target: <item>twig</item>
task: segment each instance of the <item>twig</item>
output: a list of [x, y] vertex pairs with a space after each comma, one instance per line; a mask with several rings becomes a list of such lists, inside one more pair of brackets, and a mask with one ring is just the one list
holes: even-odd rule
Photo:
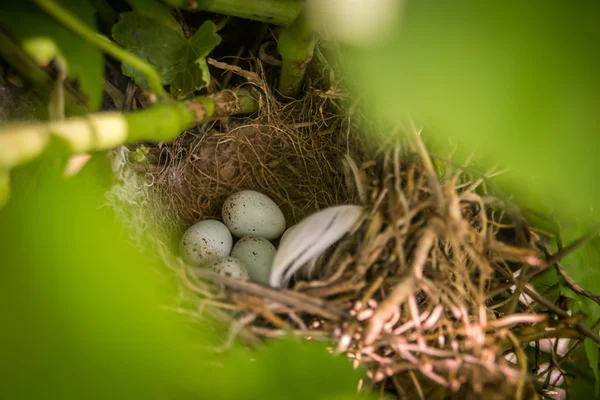
[[[21, 76], [31, 84], [42, 97], [49, 97], [54, 87], [54, 83], [46, 71], [39, 66], [26, 52], [0, 29], [0, 56], [17, 70]], [[80, 115], [86, 112], [83, 99], [81, 99], [74, 93], [68, 89], [65, 93], [65, 109], [68, 115]]]
[[262, 81], [259, 75], [255, 72], [245, 70], [238, 66], [222, 62], [216, 60], [211, 58], [207, 58], [207, 63], [217, 68], [225, 70], [236, 74], [243, 77], [249, 81], [256, 84], [260, 84]]
[[415, 371], [410, 370], [409, 373], [411, 379], [415, 387], [420, 400], [425, 400], [425, 396], [424, 395], [423, 390], [414, 372]]
[[595, 302], [600, 306], [600, 295], [590, 292], [584, 289], [576, 282], [571, 278], [567, 272], [561, 264], [557, 262], [555, 267], [560, 276], [564, 279], [566, 284], [574, 291], [579, 294], [589, 298]]
[[150, 88], [157, 97], [162, 98], [166, 95], [159, 75], [153, 67], [140, 58], [120, 47], [106, 38], [99, 35], [62, 7], [53, 0], [34, 0], [38, 5], [61, 23], [86, 40], [122, 62], [130, 65], [146, 75]]
[[364, 341], [366, 345], [372, 344], [382, 331], [384, 324], [388, 322], [394, 315], [400, 312], [399, 307], [417, 288], [414, 277], [411, 275], [405, 279], [394, 288], [392, 292], [384, 301], [380, 303], [372, 317], [370, 319], [368, 328], [366, 332]]
[[[496, 270], [506, 278], [513, 282], [521, 291], [554, 313], [564, 318], [572, 318], [569, 314], [533, 290], [524, 285], [511, 274], [500, 267], [496, 267]], [[600, 336], [589, 328], [580, 322], [576, 324], [577, 330], [600, 345]]]
[[[567, 285], [575, 292], [589, 298], [600, 305], [600, 295], [588, 291], [581, 287], [568, 273], [564, 267], [560, 264], [560, 260], [566, 256], [587, 243], [595, 237], [600, 231], [600, 224], [588, 234], [576, 240], [549, 257], [546, 262], [545, 268], [540, 270], [536, 270], [527, 278], [529, 279], [554, 264], [558, 273], [564, 280]], [[547, 256], [550, 252], [547, 246], [542, 247]]]
[[296, 307], [297, 309], [321, 316], [328, 319], [337, 320], [348, 317], [346, 313], [324, 301], [299, 293], [286, 290], [276, 290], [257, 284], [223, 277], [215, 274], [210, 271], [199, 270], [195, 273], [200, 277], [212, 280], [227, 285], [230, 289], [237, 290], [262, 298], [266, 298], [276, 302]]
[[238, 335], [243, 328], [254, 321], [257, 317], [255, 314], [251, 313], [233, 322], [230, 327], [226, 341], [220, 346], [213, 349], [216, 352], [223, 352], [228, 350], [232, 347], [235, 340]]
[[440, 212], [443, 216], [446, 211], [442, 209], [442, 201], [443, 197], [442, 190], [438, 177], [428, 152], [421, 138], [422, 129], [417, 129], [413, 120], [410, 118], [410, 133], [412, 137], [412, 140], [420, 159], [427, 176], [431, 190], [433, 190], [439, 213]]
[[548, 319], [548, 316], [544, 314], [512, 314], [500, 319], [489, 321], [488, 324], [489, 327], [498, 328], [508, 327], [512, 325], [520, 324], [525, 323], [537, 323], [545, 321]]
[[523, 396], [523, 393], [527, 376], [527, 359], [526, 355], [521, 346], [518, 340], [515, 336], [511, 331], [507, 331], [507, 336], [512, 345], [515, 352], [520, 369], [520, 374], [517, 387], [515, 394], [515, 400], [522, 400]]
[[561, 249], [546, 260], [547, 266], [550, 266], [561, 261], [565, 257], [583, 246], [596, 237], [600, 232], [600, 224], [594, 227], [591, 232], [569, 244], [569, 245]]

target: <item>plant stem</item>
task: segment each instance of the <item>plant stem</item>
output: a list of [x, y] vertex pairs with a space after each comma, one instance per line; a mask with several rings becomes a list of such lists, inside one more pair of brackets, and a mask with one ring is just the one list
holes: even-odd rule
[[307, 20], [305, 14], [301, 13], [291, 25], [281, 31], [278, 43], [278, 49], [282, 57], [282, 66], [279, 85], [279, 91], [285, 96], [295, 98], [299, 93], [304, 77], [306, 69], [313, 56], [316, 42], [315, 34]]
[[0, 180], [5, 172], [35, 159], [45, 150], [53, 137], [60, 139], [66, 144], [70, 154], [105, 150], [124, 144], [139, 141], [168, 142], [172, 140], [185, 130], [205, 121], [238, 113], [249, 113], [256, 110], [257, 104], [248, 91], [240, 88], [237, 92], [226, 91], [207, 96], [201, 96], [187, 102], [167, 101], [137, 112], [123, 114], [119, 112], [110, 112], [90, 114], [86, 117], [73, 117], [61, 121], [39, 122], [14, 122], [0, 125]]
[[[54, 84], [52, 80], [44, 70], [18, 45], [2, 31], [0, 29], [0, 56], [7, 62], [26, 80], [31, 84], [44, 99], [49, 97], [54, 88]], [[70, 115], [81, 115], [86, 112], [85, 105], [69, 91], [65, 91], [65, 106], [66, 112]]]
[[270, 23], [281, 26], [287, 26], [291, 24], [300, 13], [304, 6], [304, 2], [300, 0], [208, 0], [162, 0], [175, 7], [188, 9], [199, 10], [253, 20]]
[[165, 96], [165, 92], [161, 83], [160, 77], [153, 67], [140, 58], [130, 53], [92, 30], [67, 11], [65, 10], [53, 0], [35, 0], [35, 3], [64, 25], [91, 43], [122, 62], [130, 65], [146, 75], [150, 88], [157, 97], [161, 98]]
[[10, 183], [10, 174], [6, 171], [0, 171], [0, 208], [2, 208], [7, 202], [10, 197], [11, 190]]

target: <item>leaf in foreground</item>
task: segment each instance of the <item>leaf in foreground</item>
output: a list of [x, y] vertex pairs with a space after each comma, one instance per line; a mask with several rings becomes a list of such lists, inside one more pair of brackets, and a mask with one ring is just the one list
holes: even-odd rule
[[360, 373], [353, 369], [349, 359], [329, 355], [323, 344], [284, 340], [252, 353], [239, 347], [226, 354], [215, 354], [204, 346], [217, 340], [220, 345], [226, 336], [217, 336], [220, 327], [205, 323], [193, 330], [190, 323], [162, 309], [176, 301], [176, 288], [156, 272], [162, 267], [150, 251], [140, 253], [130, 245], [111, 209], [102, 206], [104, 194], [111, 184], [111, 171], [105, 156], [96, 154], [77, 175], [69, 179], [62, 178], [61, 146], [57, 145], [46, 157], [13, 172], [14, 195], [5, 208], [0, 210], [0, 253], [5, 272], [0, 282], [0, 311], [3, 317], [0, 346], [5, 373], [0, 378], [0, 385], [6, 398], [119, 399], [261, 399], [354, 398]]

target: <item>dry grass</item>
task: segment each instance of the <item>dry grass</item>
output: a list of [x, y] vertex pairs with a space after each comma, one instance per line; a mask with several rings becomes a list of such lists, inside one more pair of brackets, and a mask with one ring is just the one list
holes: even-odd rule
[[265, 84], [257, 83], [255, 92], [260, 99], [260, 114], [252, 119], [233, 119], [204, 125], [181, 136], [171, 144], [154, 150], [154, 157], [157, 161], [152, 169], [156, 188], [163, 196], [167, 205], [189, 224], [205, 218], [220, 218], [222, 203], [227, 196], [239, 190], [250, 189], [261, 191], [274, 199], [281, 207], [290, 225], [308, 214], [327, 206], [352, 201], [352, 188], [348, 188], [344, 165], [344, 156], [358, 147], [340, 134], [343, 120], [331, 98], [321, 91], [314, 91], [302, 100], [284, 104], [279, 103]]

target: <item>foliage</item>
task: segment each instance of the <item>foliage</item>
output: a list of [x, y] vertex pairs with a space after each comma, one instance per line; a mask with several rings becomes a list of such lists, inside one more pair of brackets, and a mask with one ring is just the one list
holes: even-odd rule
[[[235, 346], [227, 354], [215, 354], [208, 346], [220, 345], [225, 335], [224, 327], [206, 323], [191, 323], [161, 309], [166, 304], [172, 304], [176, 293], [171, 281], [154, 273], [162, 268], [154, 259], [132, 247], [122, 235], [122, 228], [109, 208], [101, 207], [105, 193], [111, 184], [111, 169], [102, 153], [95, 154], [78, 175], [69, 179], [63, 177], [67, 156], [72, 150], [70, 144], [52, 135], [42, 157], [12, 171], [12, 197], [0, 213], [0, 251], [6, 274], [1, 282], [3, 325], [1, 344], [3, 357], [2, 393], [11, 398], [59, 397], [64, 398], [180, 398], [184, 399], [323, 398], [357, 399], [356, 386], [361, 375], [344, 357], [332, 357], [323, 344], [283, 340], [254, 353]], [[176, 97], [182, 97], [205, 86], [209, 76], [204, 58], [220, 41], [213, 23], [207, 22], [188, 40], [174, 18], [155, 1], [129, 1], [137, 12], [123, 14], [115, 29], [115, 38], [153, 64]], [[0, 6], [0, 21], [43, 66], [53, 60], [65, 67], [70, 77], [77, 80], [88, 97], [88, 110], [97, 109], [100, 103], [103, 77], [101, 52], [30, 3], [11, 1]], [[64, 1], [59, 4], [95, 32], [95, 23], [88, 1]], [[145, 111], [124, 115], [134, 126], [129, 127], [141, 138], [145, 129], [157, 130], [170, 122], [165, 118], [149, 127], [150, 120], [142, 118]], [[168, 108], [183, 107], [183, 103], [165, 102], [149, 109], [164, 113]], [[124, 69], [143, 85], [144, 77], [129, 67]], [[2, 169], [0, 190], [7, 188], [8, 173]], [[144, 147], [135, 156], [144, 158]]]
[[[159, 305], [170, 304], [175, 289], [151, 270], [160, 267], [148, 254], [139, 253], [120, 235], [121, 229], [110, 209], [99, 207], [110, 184], [111, 172], [104, 156], [97, 154], [78, 176], [67, 180], [60, 175], [64, 165], [59, 156], [61, 145], [56, 143], [46, 157], [16, 172], [13, 198], [0, 213], [0, 248], [6, 273], [0, 284], [3, 295], [0, 309], [4, 317], [2, 339], [3, 366], [10, 368], [1, 378], [4, 395], [11, 398], [59, 397], [64, 398], [116, 398], [229, 399], [284, 398], [292, 399], [325, 398], [335, 394], [354, 398], [358, 376], [346, 359], [330, 357], [322, 344], [284, 341], [250, 355], [245, 349], [234, 348], [231, 353], [216, 356], [205, 346], [218, 345], [225, 335], [222, 329], [204, 325], [192, 332], [189, 323], [159, 309]], [[36, 384], [30, 383], [34, 372]]]
[[[574, 8], [570, 2], [510, 1], [500, 3], [463, 0], [455, 1], [406, 2], [392, 33], [387, 38], [367, 46], [347, 47], [348, 66], [355, 82], [374, 111], [394, 121], [411, 114], [446, 142], [448, 136], [469, 148], [477, 148], [477, 154], [490, 163], [501, 162], [515, 171], [509, 178], [521, 192], [535, 191], [536, 196], [559, 200], [561, 206], [586, 215], [591, 206], [598, 217], [598, 205], [600, 170], [598, 120], [600, 78], [597, 73], [600, 63], [600, 56], [596, 49], [600, 34], [596, 27], [600, 11], [594, 1], [582, 1]], [[346, 21], [357, 25], [361, 21]]]
[[181, 30], [181, 26], [173, 16], [172, 11], [167, 5], [163, 4], [156, 0], [126, 0], [131, 6], [134, 12], [142, 16], [156, 21], [176, 31]]
[[[29, 1], [11, 1], [0, 1], [0, 25], [6, 29], [13, 35], [19, 39], [24, 49], [41, 64], [45, 64], [57, 57], [70, 76], [78, 80], [87, 97], [88, 109], [95, 112], [100, 106], [103, 83], [103, 58], [100, 50], [92, 46], [87, 45], [84, 39], [71, 33], [68, 29], [58, 23]], [[96, 30], [96, 24], [94, 10], [88, 1], [72, 0], [61, 0], [60, 4], [90, 28]]]
[[[133, 13], [123, 13], [119, 22], [113, 27], [113, 36], [116, 41], [154, 66], [159, 74], [163, 85], [171, 85], [171, 94], [178, 98], [184, 98], [189, 94], [206, 86], [209, 80], [209, 73], [205, 58], [220, 42], [221, 38], [216, 34], [216, 26], [210, 21], [205, 22], [190, 39], [186, 39], [182, 29], [178, 24], [176, 29], [155, 20]], [[148, 89], [146, 77], [134, 69], [130, 65], [124, 64], [123, 69], [124, 74], [131, 76], [140, 87]]]
[[[600, 238], [595, 238], [589, 243], [565, 259], [563, 265], [573, 279], [577, 282], [585, 289], [593, 293], [600, 293], [600, 268], [597, 267], [600, 260]], [[597, 303], [574, 292], [567, 287], [561, 290], [562, 294], [573, 299], [574, 303], [573, 312], [582, 312], [587, 315], [586, 322], [589, 326], [594, 325], [600, 318], [600, 307]], [[587, 339], [584, 345], [588, 359], [596, 380], [596, 395], [600, 386], [600, 373], [598, 365], [599, 359], [598, 348], [597, 344]], [[575, 223], [566, 224], [562, 224], [561, 229], [561, 234], [565, 239], [573, 240], [583, 236], [589, 231], [589, 223], [585, 224], [580, 220], [575, 220]]]
[[[500, 3], [463, 0], [457, 1], [406, 2], [391, 35], [367, 46], [348, 45], [344, 51], [350, 73], [361, 95], [366, 96], [370, 114], [394, 123], [403, 122], [409, 114], [438, 136], [436, 147], [448, 143], [448, 138], [464, 150], [454, 156], [465, 159], [470, 149], [476, 149], [478, 157], [490, 166], [499, 162], [513, 170], [499, 180], [500, 185], [517, 194], [516, 200], [523, 207], [560, 216], [560, 228], [565, 244], [582, 236], [600, 216], [598, 204], [600, 172], [598, 117], [600, 82], [600, 56], [596, 49], [600, 34], [596, 27], [600, 12], [595, 1], [582, 1], [575, 8], [569, 2], [513, 1]], [[592, 292], [600, 293], [600, 240], [596, 240], [565, 259], [564, 266], [576, 282]], [[597, 320], [600, 310], [597, 304], [563, 288], [561, 293], [575, 298], [575, 311], [582, 310], [587, 314], [589, 326]], [[586, 344], [592, 368], [598, 378], [598, 348], [591, 344]], [[575, 215], [585, 219], [588, 224], [571, 227], [565, 224]], [[348, 25], [361, 22], [347, 20]]]

